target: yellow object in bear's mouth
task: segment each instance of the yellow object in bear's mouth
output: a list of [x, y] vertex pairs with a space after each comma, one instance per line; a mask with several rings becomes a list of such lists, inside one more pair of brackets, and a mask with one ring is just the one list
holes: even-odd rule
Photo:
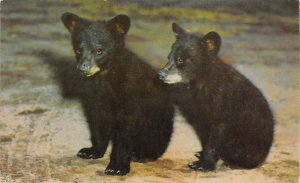
[[90, 69], [89, 73], [85, 76], [89, 77], [94, 75], [98, 72], [101, 71], [100, 67], [96, 66], [94, 66]]

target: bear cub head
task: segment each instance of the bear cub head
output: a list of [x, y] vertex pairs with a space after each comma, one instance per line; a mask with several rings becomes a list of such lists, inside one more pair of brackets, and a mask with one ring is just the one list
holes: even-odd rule
[[108, 21], [91, 21], [80, 17], [74, 14], [70, 13], [64, 13], [61, 18], [63, 23], [68, 30], [71, 34], [73, 47], [76, 57], [77, 63], [77, 67], [83, 75], [89, 77], [102, 72], [104, 73], [109, 70], [110, 61], [113, 56], [117, 53], [124, 48], [124, 38], [129, 29], [130, 25], [130, 18], [125, 15], [119, 15], [115, 17]]
[[179, 83], [188, 84], [194, 80], [198, 80], [199, 77], [201, 77], [208, 72], [209, 68], [217, 58], [221, 43], [221, 38], [218, 33], [214, 32], [210, 32], [204, 35], [197, 33], [189, 33], [182, 28], [177, 24], [173, 22], [172, 27], [176, 40], [172, 46], [171, 51], [168, 56], [168, 61], [164, 68], [160, 70], [159, 75], [160, 79], [166, 83], [171, 84]]

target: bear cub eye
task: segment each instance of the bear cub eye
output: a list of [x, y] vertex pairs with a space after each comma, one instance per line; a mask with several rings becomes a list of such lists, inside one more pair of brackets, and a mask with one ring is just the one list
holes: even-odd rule
[[101, 48], [97, 48], [96, 51], [97, 56], [98, 55], [102, 55], [104, 52], [105, 51]]
[[178, 66], [182, 66], [184, 64], [184, 60], [180, 57], [178, 57], [177, 60], [177, 64]]

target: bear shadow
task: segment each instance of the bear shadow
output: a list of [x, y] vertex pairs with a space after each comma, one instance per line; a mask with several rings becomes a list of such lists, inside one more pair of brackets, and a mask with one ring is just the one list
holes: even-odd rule
[[37, 51], [33, 51], [35, 55], [42, 59], [42, 61], [48, 65], [51, 72], [51, 76], [54, 80], [59, 86], [62, 97], [66, 99], [79, 99], [82, 103], [84, 98], [91, 95], [93, 84], [89, 79], [81, 75], [76, 66], [76, 60], [74, 57], [62, 56], [50, 51], [42, 50]]

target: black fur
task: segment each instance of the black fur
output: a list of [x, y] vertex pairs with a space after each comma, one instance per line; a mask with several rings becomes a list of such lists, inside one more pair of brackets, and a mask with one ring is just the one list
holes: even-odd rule
[[203, 151], [195, 154], [200, 160], [188, 165], [193, 169], [203, 171], [209, 171], [214, 170], [217, 162], [221, 157], [228, 166], [250, 169], [254, 168], [262, 164], [267, 156], [273, 140], [274, 121], [273, 116], [267, 101], [259, 90], [246, 78], [231, 66], [223, 62], [217, 56], [221, 43], [221, 37], [215, 32], [211, 32], [205, 35], [195, 34], [188, 33], [178, 25], [174, 23], [173, 30], [176, 35], [176, 42], [173, 44], [167, 65], [161, 70], [159, 74], [162, 80], [166, 81], [168, 74], [173, 73], [181, 77], [180, 83], [170, 85], [173, 91], [173, 99], [183, 114], [194, 128], [198, 135], [202, 146]]
[[[71, 13], [64, 13], [62, 16], [62, 21], [71, 34], [73, 46], [76, 55], [78, 72], [69, 87], [63, 86], [67, 93], [74, 89], [78, 91], [75, 94], [80, 96], [91, 134], [92, 147], [81, 149], [78, 153], [79, 157], [88, 159], [102, 158], [111, 139], [113, 147], [110, 157], [110, 162], [105, 171], [106, 174], [115, 175], [126, 175], [130, 170], [130, 160], [143, 162], [159, 158], [165, 151], [169, 143], [173, 127], [173, 116], [174, 110], [164, 85], [156, 76], [156, 71], [130, 51], [125, 48], [124, 38], [130, 27], [130, 19], [125, 15], [119, 15], [108, 21], [89, 21]], [[62, 79], [62, 85], [67, 85], [67, 79]], [[78, 73], [82, 73], [81, 77]]]

